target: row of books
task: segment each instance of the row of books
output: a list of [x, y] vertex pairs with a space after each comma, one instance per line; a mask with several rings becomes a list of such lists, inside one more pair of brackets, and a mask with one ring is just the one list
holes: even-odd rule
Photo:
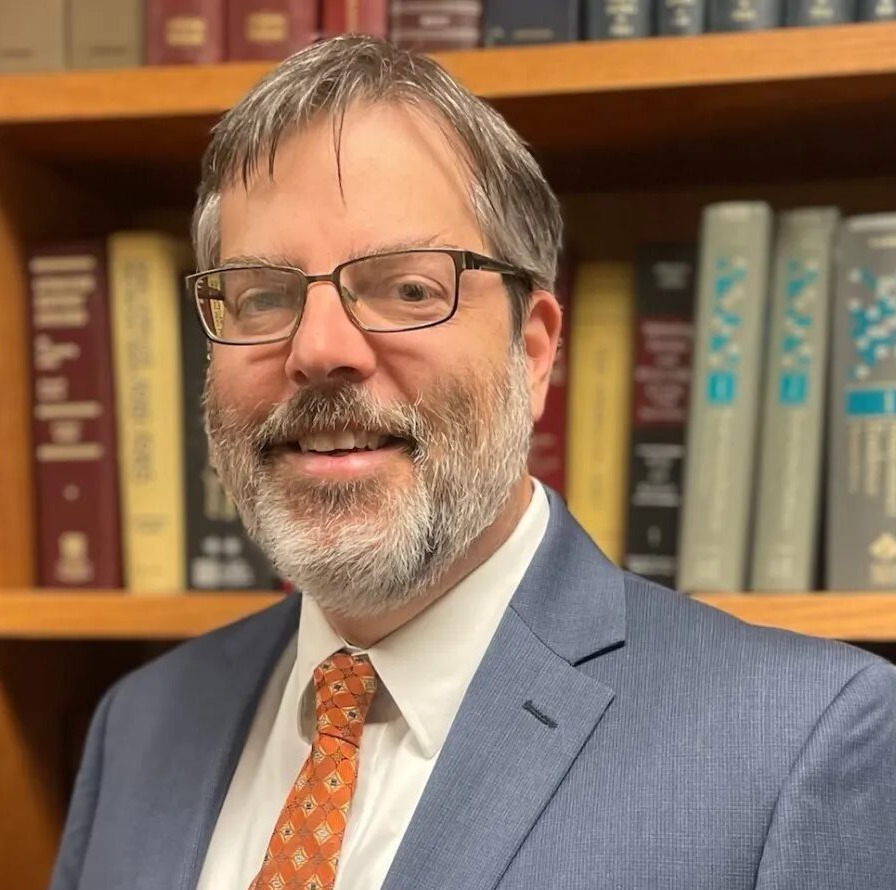
[[787, 26], [812, 26], [896, 18], [896, 0], [362, 0], [80, 0], [5, 0], [0, 5], [0, 71], [33, 71], [69, 68], [100, 68], [166, 64], [214, 63], [229, 60], [278, 60], [322, 37], [351, 32], [386, 37], [402, 47], [424, 51], [464, 49], [482, 46], [641, 38], [657, 35], [691, 35], [709, 31], [755, 30]]
[[805, 207], [776, 213], [764, 202], [731, 202], [705, 207], [696, 245], [647, 246], [635, 263], [583, 263], [577, 269], [572, 301], [567, 438], [567, 495], [571, 508], [612, 559], [635, 572], [684, 591], [784, 591], [896, 589], [896, 213], [843, 218], [835, 207]]

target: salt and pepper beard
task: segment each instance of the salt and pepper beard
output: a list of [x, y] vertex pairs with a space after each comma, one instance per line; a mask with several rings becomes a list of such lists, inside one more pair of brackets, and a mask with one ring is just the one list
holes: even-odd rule
[[[514, 486], [525, 471], [532, 429], [526, 356], [521, 341], [515, 338], [507, 364], [494, 367], [485, 379], [481, 368], [437, 383], [415, 404], [378, 403], [362, 386], [344, 383], [297, 392], [290, 401], [275, 406], [264, 420], [248, 420], [238, 414], [215, 385], [213, 366], [209, 372], [205, 393], [205, 420], [211, 459], [247, 530], [280, 574], [329, 613], [350, 619], [380, 616], [427, 594], [446, 571], [499, 516]], [[315, 433], [329, 433], [346, 429], [384, 431], [405, 441], [413, 476], [411, 485], [396, 485], [392, 472], [343, 481], [313, 479], [288, 470], [270, 448]]]

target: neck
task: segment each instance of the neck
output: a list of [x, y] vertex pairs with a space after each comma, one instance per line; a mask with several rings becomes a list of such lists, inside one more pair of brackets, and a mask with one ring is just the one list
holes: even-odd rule
[[531, 501], [532, 493], [532, 480], [526, 473], [513, 488], [503, 510], [495, 521], [474, 542], [471, 546], [440, 578], [439, 583], [411, 602], [391, 612], [378, 616], [360, 619], [349, 619], [325, 613], [328, 623], [347, 643], [362, 649], [368, 648], [411, 621], [444, 595], [497, 551], [515, 529]]

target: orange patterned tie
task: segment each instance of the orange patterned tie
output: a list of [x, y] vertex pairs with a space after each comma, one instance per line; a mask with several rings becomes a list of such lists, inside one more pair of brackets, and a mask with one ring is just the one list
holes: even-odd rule
[[325, 660], [313, 671], [316, 699], [317, 728], [310, 752], [280, 813], [260, 870], [248, 890], [332, 890], [349, 810], [357, 778], [359, 746], [368, 709], [376, 690], [377, 680], [375, 672], [366, 656], [355, 656], [341, 650]]

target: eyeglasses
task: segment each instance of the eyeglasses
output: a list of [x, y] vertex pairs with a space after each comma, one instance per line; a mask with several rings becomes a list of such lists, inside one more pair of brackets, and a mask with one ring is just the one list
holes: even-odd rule
[[220, 344], [255, 345], [290, 340], [300, 324], [310, 284], [317, 282], [332, 282], [348, 316], [359, 329], [370, 332], [399, 332], [433, 327], [450, 319], [456, 313], [462, 273], [469, 270], [487, 271], [528, 280], [528, 275], [515, 266], [463, 249], [423, 248], [382, 253], [355, 259], [340, 264], [329, 274], [309, 275], [296, 268], [271, 265], [229, 266], [186, 276], [185, 282], [196, 305], [207, 338]]

